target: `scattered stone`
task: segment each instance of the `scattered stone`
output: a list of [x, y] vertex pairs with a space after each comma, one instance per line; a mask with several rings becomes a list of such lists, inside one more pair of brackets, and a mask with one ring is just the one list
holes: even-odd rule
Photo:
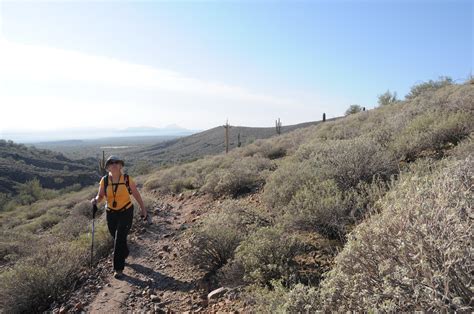
[[163, 251], [159, 251], [161, 252], [158, 252], [157, 256], [159, 259], [163, 259], [165, 256], [165, 252]]
[[159, 302], [161, 301], [159, 297], [156, 295], [152, 294], [150, 297], [151, 301], [154, 302]]
[[170, 252], [171, 250], [169, 245], [164, 245], [162, 248], [162, 250], [166, 252]]
[[107, 282], [106, 287], [111, 287], [112, 286], [109, 282], [108, 284]]
[[105, 297], [109, 294], [106, 292], [104, 292], [103, 295]]
[[78, 311], [81, 311], [83, 308], [83, 304], [81, 302], [77, 302], [79, 303], [76, 303], [74, 308]]
[[223, 296], [228, 290], [228, 289], [224, 287], [219, 287], [221, 288], [216, 289], [209, 293], [207, 297], [209, 301], [210, 300], [215, 300]]
[[160, 304], [155, 304], [154, 306], [154, 310], [156, 314], [164, 314], [167, 312], [158, 305]]

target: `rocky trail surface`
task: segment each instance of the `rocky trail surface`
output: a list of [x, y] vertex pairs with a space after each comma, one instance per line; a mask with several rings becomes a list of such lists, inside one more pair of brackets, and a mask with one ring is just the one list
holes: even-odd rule
[[204, 312], [209, 313], [237, 313], [250, 312], [250, 307], [240, 299], [238, 290], [214, 286], [206, 279], [206, 274], [190, 263], [185, 249], [190, 246], [184, 234], [192, 225], [198, 222], [202, 214], [212, 209], [215, 204], [211, 199], [205, 196], [180, 196], [161, 199], [152, 211], [154, 224], [147, 226], [135, 222], [129, 237], [130, 255], [127, 259], [122, 279], [115, 279], [112, 275], [112, 256], [102, 259], [92, 273], [85, 271], [82, 277], [83, 279], [66, 303], [53, 306], [53, 313], [79, 312], [96, 313], [186, 313]]

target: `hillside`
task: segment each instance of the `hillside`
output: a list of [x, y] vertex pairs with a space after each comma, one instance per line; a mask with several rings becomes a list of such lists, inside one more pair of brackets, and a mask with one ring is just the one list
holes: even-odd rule
[[136, 179], [147, 207], [153, 215], [154, 225], [145, 227], [136, 216], [130, 239], [131, 254], [122, 281], [111, 277], [110, 238], [107, 234], [103, 213], [96, 222], [96, 267], [88, 269], [90, 242], [90, 197], [96, 192], [91, 188], [66, 194], [59, 198], [17, 207], [15, 211], [0, 213], [1, 230], [0, 251], [0, 305], [6, 312], [23, 311], [86, 311], [119, 312], [132, 311], [164, 313], [170, 311], [295, 313], [345, 311], [372, 311], [411, 312], [416, 310], [472, 312], [472, 267], [474, 148], [474, 84], [422, 84], [413, 87], [409, 98], [368, 111], [356, 113], [343, 118], [313, 125], [267, 139], [257, 140], [226, 155], [206, 156], [195, 161], [164, 168]]
[[[219, 126], [193, 135], [164, 142], [153, 145], [126, 155], [128, 158], [135, 159], [148, 160], [158, 164], [177, 163], [197, 159], [207, 155], [214, 155], [225, 152], [225, 135], [223, 126]], [[264, 139], [276, 136], [276, 132], [275, 127], [254, 127], [232, 126], [229, 135], [229, 149], [232, 150], [238, 146], [238, 133], [240, 136], [241, 146], [245, 146], [259, 139]], [[294, 130], [317, 124], [320, 122], [308, 122], [299, 124], [280, 127], [282, 134], [290, 132]]]
[[96, 161], [92, 159], [72, 160], [67, 158], [61, 154], [46, 150], [42, 150], [20, 144], [16, 144], [10, 141], [0, 140], [0, 193], [16, 195], [17, 191], [18, 185], [37, 178], [44, 188], [53, 189], [62, 189], [77, 184], [85, 186], [95, 183], [97, 176], [95, 169]]

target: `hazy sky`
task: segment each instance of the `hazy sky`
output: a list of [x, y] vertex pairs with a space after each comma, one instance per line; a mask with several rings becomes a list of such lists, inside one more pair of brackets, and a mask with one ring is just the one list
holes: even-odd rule
[[284, 124], [318, 120], [325, 111], [329, 117], [341, 115], [349, 105], [355, 103], [370, 108], [376, 105], [377, 95], [389, 89], [403, 97], [414, 83], [446, 75], [462, 82], [474, 68], [473, 30], [474, 1], [192, 1], [134, 2], [114, 1], [86, 2], [82, 1], [26, 2], [0, 0], [0, 132], [15, 130], [42, 130], [78, 128], [149, 126], [158, 127], [175, 124], [191, 129], [205, 129], [224, 123], [227, 117], [233, 125], [271, 126], [279, 116]]

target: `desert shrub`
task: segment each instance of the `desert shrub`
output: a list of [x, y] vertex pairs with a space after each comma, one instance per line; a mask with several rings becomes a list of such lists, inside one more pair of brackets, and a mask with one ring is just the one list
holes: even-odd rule
[[80, 183], [77, 183], [73, 184], [60, 190], [61, 195], [62, 194], [65, 194], [73, 192], [77, 192], [81, 190], [82, 189], [82, 185]]
[[252, 304], [254, 309], [256, 313], [286, 313], [285, 304], [287, 300], [288, 290], [281, 281], [277, 280], [272, 280], [268, 286], [254, 285], [249, 286], [246, 290], [244, 297], [247, 301]]
[[265, 140], [259, 140], [254, 143], [245, 147], [242, 152], [243, 156], [249, 157], [250, 156], [258, 156], [267, 158], [271, 160], [281, 158], [285, 156], [287, 152], [286, 146], [281, 140], [281, 142]]
[[60, 238], [60, 239], [70, 241], [75, 239], [83, 233], [88, 231], [88, 227], [89, 228], [92, 221], [91, 217], [89, 217], [82, 215], [71, 215], [64, 219], [59, 223], [52, 228], [52, 233]]
[[331, 238], [342, 238], [345, 232], [344, 227], [349, 223], [351, 207], [343, 192], [338, 188], [334, 180], [328, 180], [321, 182], [314, 182], [310, 181], [304, 184], [296, 193], [290, 202], [286, 209], [285, 221], [292, 227], [304, 229], [310, 228]]
[[170, 190], [175, 193], [179, 193], [185, 190], [191, 190], [195, 188], [194, 183], [194, 179], [189, 177], [185, 178], [178, 178], [173, 181], [170, 187]]
[[446, 162], [444, 168], [431, 170], [433, 165], [422, 166], [412, 175], [403, 175], [399, 183], [386, 196], [380, 204], [382, 213], [373, 216], [355, 228], [342, 252], [336, 258], [335, 265], [321, 285], [321, 301], [325, 310], [354, 311], [380, 310], [397, 312], [423, 309], [427, 311], [472, 311], [471, 271], [473, 267], [471, 245], [474, 229], [472, 223], [474, 163], [472, 157], [465, 160]]
[[241, 205], [237, 202], [230, 201], [225, 203], [220, 211], [211, 214], [204, 219], [201, 225], [196, 228], [192, 231], [191, 242], [191, 249], [190, 254], [192, 261], [203, 269], [210, 271], [214, 271], [222, 267], [233, 257], [235, 249], [244, 238], [252, 231], [261, 226], [268, 224], [268, 220], [262, 215], [253, 209]]
[[154, 168], [152, 163], [148, 161], [144, 160], [137, 160], [132, 166], [129, 173], [135, 176], [140, 175], [145, 175], [150, 173], [153, 169]]
[[314, 146], [310, 161], [314, 169], [319, 173], [322, 178], [333, 179], [341, 190], [346, 190], [357, 185], [361, 181], [366, 182], [370, 182], [375, 174], [382, 179], [387, 179], [398, 170], [397, 163], [392, 152], [385, 149], [385, 148], [370, 137], [359, 137], [351, 140], [327, 141]]
[[366, 214], [374, 211], [376, 202], [383, 197], [390, 185], [377, 178], [374, 178], [373, 182], [361, 182], [354, 187], [344, 191], [339, 188], [334, 180], [314, 181], [310, 181], [306, 183], [297, 191], [285, 210], [284, 220], [287, 226], [293, 229], [300, 229], [312, 230], [324, 235], [329, 238], [334, 239], [344, 240], [349, 227], [363, 218]]
[[11, 199], [11, 198], [8, 194], [4, 193], [0, 193], [0, 210], [1, 212], [8, 203]]
[[163, 169], [157, 172], [146, 181], [144, 185], [146, 190], [157, 190], [164, 193], [168, 193], [172, 192], [177, 193], [181, 192], [185, 188], [193, 188], [198, 187], [196, 182], [197, 176], [196, 172], [191, 169], [190, 164], [181, 165], [169, 168]]
[[215, 170], [206, 177], [204, 186], [202, 187], [202, 191], [209, 193], [215, 196], [229, 195], [235, 197], [241, 194], [248, 193], [263, 185], [267, 174], [265, 170], [271, 171], [274, 167], [273, 163], [268, 159], [260, 157], [246, 157], [244, 158], [234, 160], [232, 164], [225, 168]]
[[463, 160], [471, 156], [474, 150], [474, 144], [473, 136], [472, 132], [471, 135], [460, 143], [448, 153], [454, 158], [458, 160]]
[[279, 168], [268, 177], [264, 188], [263, 201], [271, 208], [283, 208], [289, 203], [302, 184], [310, 180], [314, 174], [312, 169], [307, 161], [298, 162], [287, 160], [281, 164]]
[[253, 309], [258, 313], [317, 313], [320, 308], [319, 299], [319, 294], [317, 288], [308, 286], [301, 284], [297, 284], [289, 289], [280, 281], [276, 280], [272, 280], [270, 286], [263, 286], [253, 285], [249, 287], [244, 295], [244, 297], [248, 302], [253, 304]]
[[55, 245], [46, 248], [27, 260], [19, 262], [12, 270], [6, 272], [1, 275], [1, 282], [0, 291], [4, 308], [8, 312], [29, 312], [44, 311], [48, 303], [60, 297], [63, 290], [67, 288], [71, 278], [77, 270], [76, 260], [70, 258], [73, 252], [67, 245]]
[[308, 286], [301, 284], [297, 284], [289, 291], [285, 297], [286, 301], [284, 305], [285, 311], [288, 313], [314, 313], [320, 309], [319, 296], [319, 292], [317, 288]]
[[275, 208], [282, 208], [289, 204], [299, 190], [306, 185], [313, 185], [326, 180], [333, 180], [336, 184], [338, 189], [344, 192], [356, 187], [361, 182], [371, 182], [376, 174], [381, 180], [387, 180], [398, 171], [398, 165], [392, 152], [386, 149], [374, 139], [369, 137], [359, 137], [354, 139], [346, 140], [316, 142], [311, 144], [304, 145], [295, 153], [294, 157], [288, 164], [284, 164], [270, 176], [265, 187], [264, 199], [268, 206]]
[[44, 189], [41, 184], [39, 180], [35, 178], [35, 179], [26, 182], [22, 184], [18, 184], [17, 189], [18, 195], [14, 198], [19, 204], [24, 205], [28, 205], [42, 199], [51, 199], [59, 195], [59, 191], [48, 189]]
[[348, 115], [354, 114], [362, 111], [362, 107], [359, 105], [354, 104], [354, 105], [349, 106], [349, 107], [345, 112], [346, 117]]
[[455, 145], [473, 131], [473, 125], [472, 123], [473, 115], [466, 112], [456, 112], [440, 111], [431, 111], [419, 116], [411, 121], [398, 137], [393, 144], [393, 149], [399, 157], [409, 160], [413, 160], [425, 150], [441, 150], [447, 144]]
[[411, 87], [410, 92], [404, 97], [407, 99], [413, 99], [428, 92], [432, 92], [442, 88], [453, 84], [453, 80], [449, 77], [440, 77], [439, 79], [435, 81], [433, 80], [429, 80], [429, 81], [418, 84]]
[[30, 255], [34, 250], [35, 246], [34, 244], [36, 240], [31, 234], [16, 232], [9, 230], [0, 232], [0, 263], [9, 263], [14, 262], [19, 259], [26, 256]]
[[[7, 312], [43, 312], [53, 301], [60, 300], [68, 292], [72, 283], [77, 277], [80, 272], [81, 267], [85, 266], [89, 261], [90, 235], [83, 234], [78, 239], [72, 242], [59, 242], [45, 239], [40, 245], [41, 249], [37, 249], [34, 254], [17, 262], [12, 268], [0, 274], [0, 307]], [[109, 251], [111, 244], [106, 226], [102, 224], [97, 227], [96, 238], [95, 255], [102, 256]]]
[[397, 95], [396, 91], [392, 94], [388, 89], [385, 93], [378, 96], [378, 105], [381, 106], [385, 106], [393, 104], [398, 102]]
[[72, 209], [71, 215], [72, 214], [78, 216], [83, 216], [88, 218], [92, 218], [92, 205], [89, 200], [85, 200], [76, 204]]
[[296, 238], [284, 234], [283, 229], [274, 227], [262, 227], [252, 234], [237, 247], [235, 255], [235, 261], [243, 266], [245, 271], [244, 278], [247, 282], [265, 285], [268, 285], [272, 279], [281, 279], [287, 282], [294, 281], [296, 265], [294, 258], [300, 251], [300, 246]]

